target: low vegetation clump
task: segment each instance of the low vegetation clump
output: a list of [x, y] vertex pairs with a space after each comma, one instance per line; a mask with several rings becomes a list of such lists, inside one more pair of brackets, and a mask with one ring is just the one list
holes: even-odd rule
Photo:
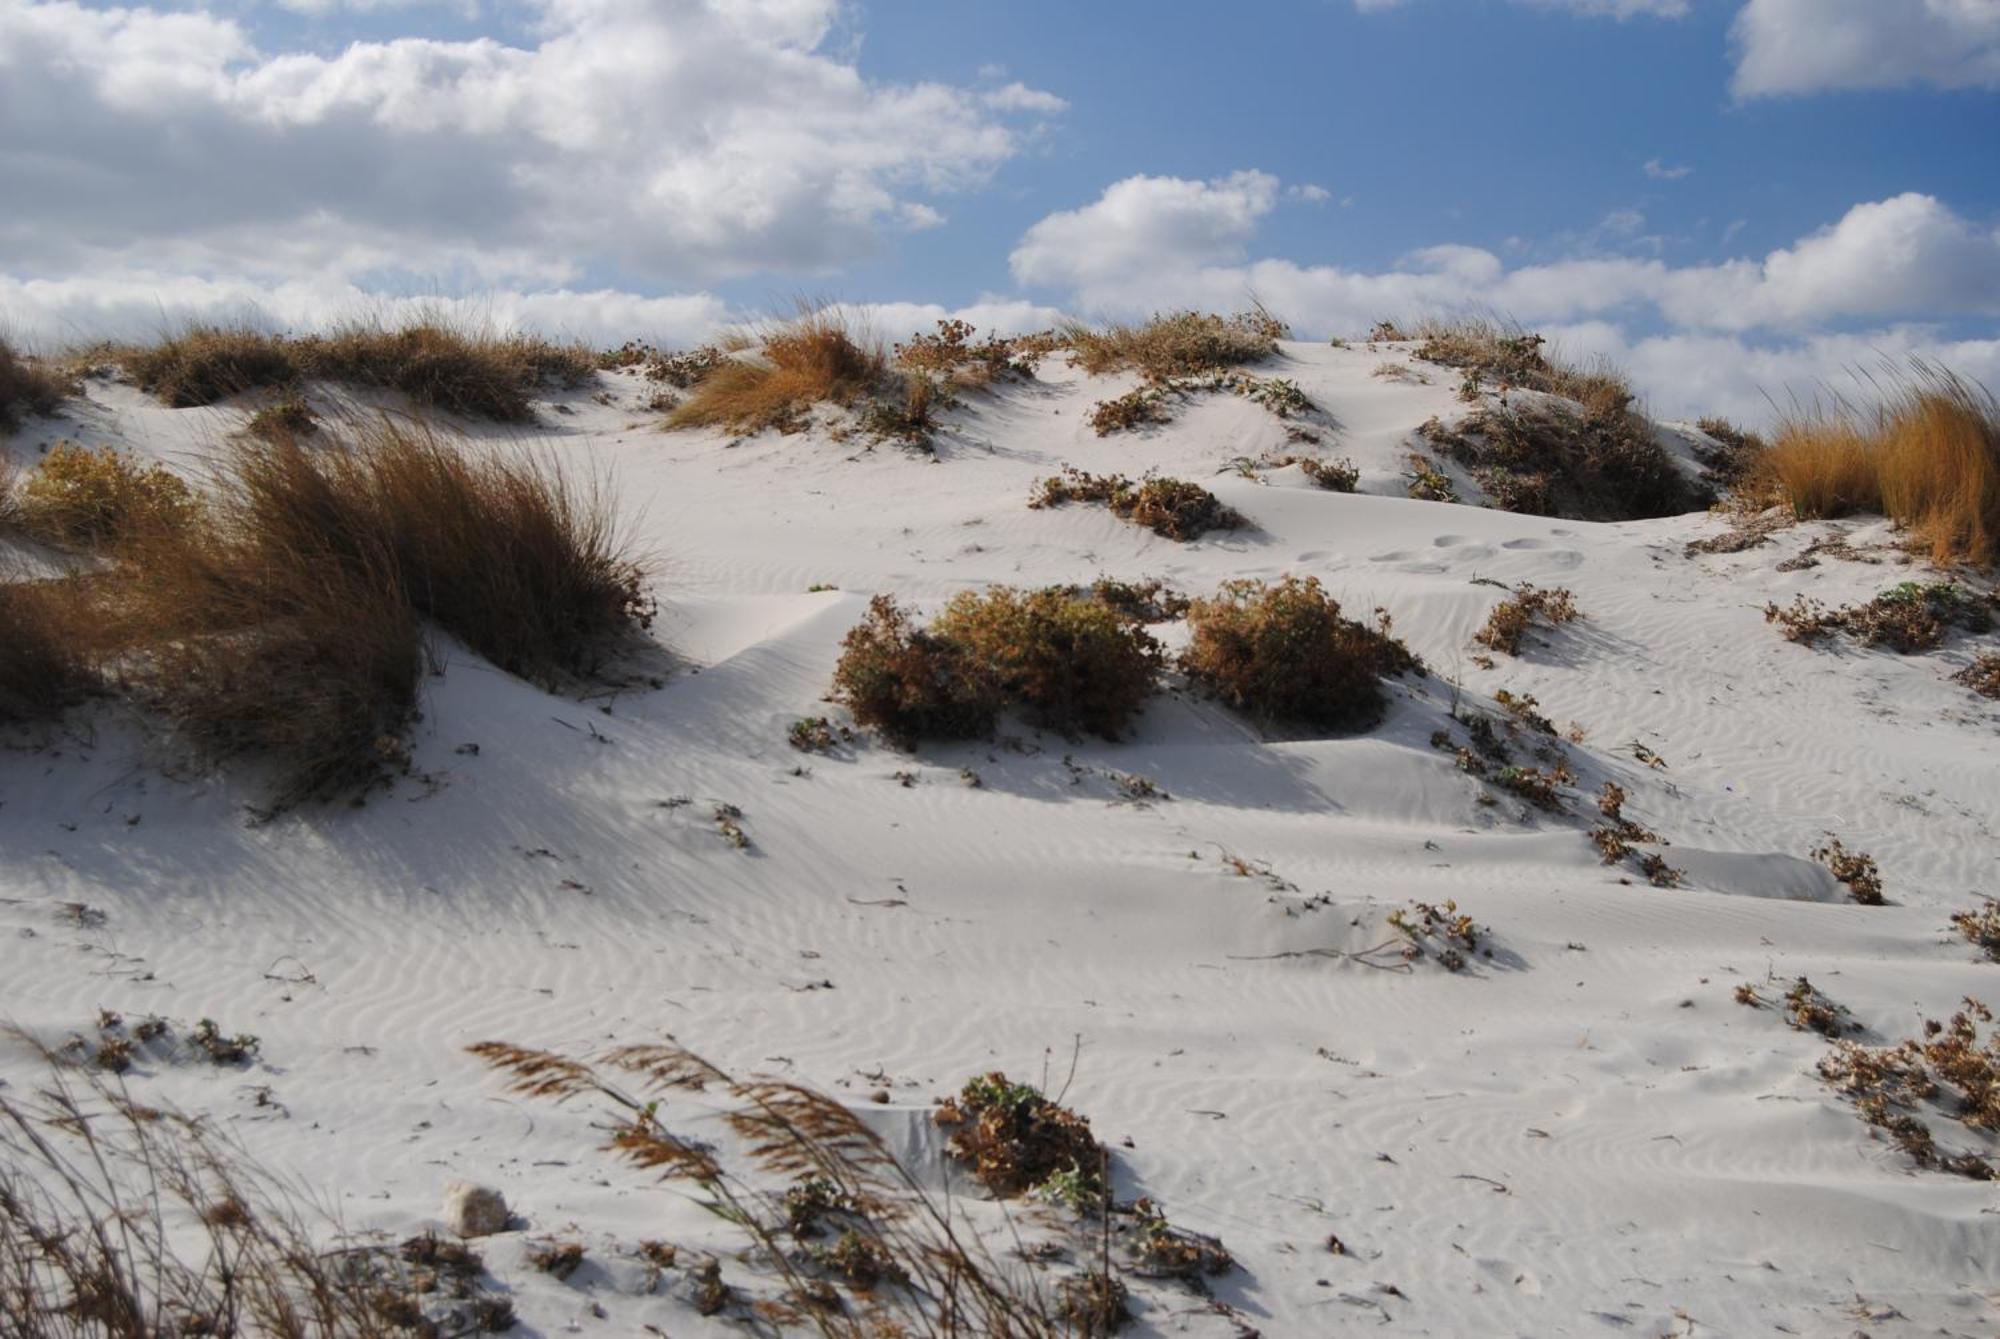
[[1692, 510], [1704, 501], [1657, 440], [1649, 423], [1615, 395], [1593, 404], [1570, 405], [1557, 401], [1479, 408], [1448, 429], [1434, 418], [1420, 428], [1425, 438], [1470, 470], [1491, 507], [1520, 513], [1608, 521], [1662, 517]]
[[[1581, 368], [1546, 355], [1547, 340], [1539, 334], [1476, 317], [1420, 322], [1413, 337], [1420, 341], [1414, 358], [1464, 370], [1469, 376], [1494, 383], [1499, 390], [1529, 389], [1576, 401], [1592, 413], [1627, 410], [1634, 398], [1627, 379], [1609, 366]], [[1402, 336], [1390, 323], [1383, 323], [1392, 333]]]
[[997, 689], [1005, 703], [1023, 709], [1036, 724], [1071, 737], [1087, 732], [1109, 739], [1119, 738], [1156, 688], [1165, 658], [1159, 644], [1136, 619], [1099, 600], [1076, 597], [1061, 587], [1022, 592], [1001, 585], [982, 593], [963, 592], [950, 602], [931, 627], [934, 635], [960, 647]]
[[1301, 457], [1290, 457], [1286, 463], [1297, 463], [1308, 478], [1321, 489], [1343, 493], [1352, 493], [1357, 490], [1360, 471], [1351, 460], [1322, 461]]
[[1710, 441], [1696, 444], [1695, 453], [1710, 483], [1720, 489], [1735, 489], [1758, 468], [1770, 444], [1758, 433], [1739, 428], [1726, 419], [1718, 417], [1699, 418], [1696, 426]]
[[160, 464], [142, 464], [131, 456], [108, 447], [93, 449], [62, 441], [51, 448], [15, 487], [13, 509], [15, 524], [30, 537], [56, 546], [83, 549], [110, 548], [150, 533], [177, 530], [197, 523], [199, 511], [193, 492], [182, 478]]
[[1448, 475], [1444, 474], [1432, 459], [1420, 453], [1409, 454], [1410, 471], [1407, 475], [1407, 495], [1414, 500], [1448, 503], [1458, 503], [1460, 499]]
[[1003, 1199], [1038, 1191], [1059, 1177], [1070, 1183], [1075, 1208], [1096, 1208], [1108, 1192], [1102, 1175], [1107, 1155], [1092, 1133], [1087, 1119], [1053, 1101], [1030, 1085], [1011, 1082], [997, 1071], [968, 1081], [959, 1093], [939, 1104], [934, 1121], [951, 1132], [947, 1143], [953, 1155], [969, 1165], [975, 1180]]
[[78, 603], [71, 591], [54, 583], [0, 582], [0, 726], [52, 718], [90, 693], [96, 685], [93, 660], [73, 618]]
[[1162, 387], [1147, 385], [1094, 405], [1087, 418], [1096, 434], [1101, 437], [1141, 426], [1171, 422], [1171, 415], [1167, 407], [1167, 393]]
[[29, 416], [52, 414], [72, 392], [71, 380], [45, 362], [23, 356], [4, 340], [0, 340], [0, 436], [13, 431]]
[[1077, 365], [1090, 374], [1098, 374], [1131, 369], [1153, 379], [1184, 377], [1261, 361], [1277, 352], [1277, 341], [1289, 335], [1283, 323], [1261, 308], [1229, 316], [1188, 311], [1160, 314], [1139, 325], [1115, 325], [1099, 330], [1076, 324], [1064, 329]]
[[244, 428], [250, 435], [268, 441], [311, 436], [319, 430], [318, 420], [310, 406], [303, 398], [293, 395], [260, 408], [252, 416]]
[[1530, 583], [1522, 583], [1490, 612], [1488, 620], [1474, 638], [1478, 644], [1509, 655], [1519, 655], [1526, 633], [1536, 624], [1554, 629], [1582, 617], [1575, 605], [1571, 592], [1564, 588], [1539, 588]]
[[1844, 1033], [1863, 1030], [1846, 1008], [1828, 997], [1803, 976], [1798, 976], [1786, 989], [1780, 1000], [1771, 1000], [1748, 983], [1737, 986], [1734, 995], [1736, 1001], [1752, 1008], [1777, 1007], [1790, 1027], [1798, 1031], [1811, 1031], [1831, 1040], [1839, 1039]]
[[1174, 621], [1185, 615], [1191, 602], [1187, 596], [1158, 580], [1127, 582], [1110, 578], [1100, 578], [1088, 587], [1073, 586], [1066, 589], [1074, 597], [1093, 599], [1142, 624], [1156, 624]]
[[1952, 924], [1966, 940], [1981, 950], [1989, 960], [2000, 962], [2000, 899], [1984, 898], [1981, 907], [1954, 913], [1951, 918]]
[[203, 406], [246, 391], [267, 388], [289, 389], [307, 377], [398, 391], [424, 407], [504, 422], [531, 421], [530, 394], [548, 381], [575, 388], [595, 376], [596, 358], [581, 346], [556, 344], [530, 335], [474, 331], [433, 320], [397, 326], [358, 322], [323, 335], [292, 338], [246, 326], [195, 326], [151, 345], [117, 350], [116, 358], [139, 386], [173, 407]]
[[1157, 686], [1164, 656], [1137, 614], [1106, 601], [1062, 587], [1022, 592], [1005, 586], [957, 595], [928, 628], [917, 628], [889, 596], [875, 597], [866, 620], [848, 633], [835, 673], [834, 694], [863, 726], [877, 729], [901, 748], [925, 741], [989, 736], [1000, 709], [1010, 706], [1023, 710], [1036, 724], [1072, 736], [1085, 732], [1116, 739]]
[[1295, 723], [1319, 729], [1365, 728], [1381, 717], [1385, 704], [1380, 680], [1421, 667], [1415, 657], [1393, 635], [1388, 614], [1378, 609], [1373, 626], [1348, 618], [1315, 578], [1287, 576], [1275, 583], [1244, 579], [1226, 583], [1215, 597], [1193, 600], [1187, 613], [1192, 636], [1180, 663], [1189, 676], [1230, 705], [1268, 723]]
[[1881, 877], [1874, 858], [1864, 852], [1849, 852], [1838, 838], [1830, 837], [1826, 844], [1813, 850], [1812, 858], [1827, 867], [1837, 881], [1847, 886], [1855, 902], [1877, 907], [1886, 904]]
[[1971, 1150], [1952, 1153], [1941, 1149], [1926, 1116], [1934, 1116], [1989, 1135], [2000, 1130], [2000, 1035], [1993, 1032], [1991, 1009], [1970, 996], [1948, 1021], [1925, 1020], [1921, 1035], [1892, 1046], [1872, 1047], [1840, 1040], [1817, 1067], [1824, 1082], [1853, 1103], [1861, 1120], [1884, 1133], [1921, 1168], [1940, 1170], [1982, 1181], [2000, 1180], [2000, 1170], [1988, 1154]]
[[1402, 956], [1407, 963], [1432, 958], [1448, 971], [1459, 972], [1468, 965], [1467, 954], [1491, 954], [1483, 945], [1487, 931], [1459, 909], [1455, 901], [1448, 900], [1441, 907], [1417, 900], [1390, 913], [1386, 922], [1403, 937]]
[[1753, 496], [1786, 504], [1802, 520], [1862, 512], [1884, 514], [1909, 530], [1928, 549], [1934, 561], [1991, 564], [2000, 556], [2000, 406], [1989, 391], [1943, 368], [1917, 359], [1903, 372], [1883, 402], [1866, 412], [1849, 405], [1797, 414], [1784, 421], [1744, 484]]
[[1938, 648], [1954, 626], [1976, 633], [1991, 630], [1999, 603], [1994, 596], [1980, 597], [1954, 582], [1903, 582], [1862, 605], [1830, 609], [1822, 603], [1800, 594], [1790, 606], [1766, 604], [1765, 621], [1777, 624], [1787, 640], [1814, 645], [1836, 633], [1847, 635], [1869, 647], [1886, 647], [1905, 655]]
[[893, 346], [892, 361], [905, 368], [942, 377], [955, 387], [978, 390], [1001, 378], [1032, 376], [1036, 360], [1044, 349], [1039, 340], [1022, 341], [1023, 346], [992, 336], [974, 343], [975, 326], [957, 318], [939, 319], [934, 333], [913, 335], [909, 341]]
[[1953, 680], [1963, 684], [1981, 696], [1990, 699], [2000, 700], [2000, 653], [1982, 652], [1975, 655], [1972, 663], [1953, 675]]
[[1062, 475], [1043, 480], [1028, 505], [1038, 509], [1062, 505], [1071, 501], [1105, 505], [1116, 515], [1164, 537], [1185, 543], [1213, 530], [1242, 528], [1248, 524], [1245, 518], [1199, 485], [1176, 479], [1147, 476], [1136, 483], [1120, 475], [1098, 476], [1067, 467]]
[[755, 359], [731, 359], [706, 374], [668, 418], [674, 427], [721, 427], [744, 434], [770, 428], [796, 432], [806, 411], [819, 402], [853, 406], [874, 391], [884, 379], [888, 360], [877, 342], [854, 331], [838, 308], [822, 308], [803, 312], [762, 332]]

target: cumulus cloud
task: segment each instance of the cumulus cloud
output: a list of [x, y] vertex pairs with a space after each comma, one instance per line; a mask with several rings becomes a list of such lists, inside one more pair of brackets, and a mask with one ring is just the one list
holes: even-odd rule
[[839, 0], [530, 0], [532, 44], [409, 38], [354, 42], [334, 53], [259, 50], [243, 27], [218, 11], [92, 8], [69, 0], [0, 0], [0, 179], [8, 182], [0, 245], [16, 272], [47, 275], [149, 265], [278, 281], [329, 267], [343, 275], [453, 273], [563, 285], [593, 265], [662, 283], [700, 283], [753, 272], [825, 273], [867, 254], [885, 233], [940, 221], [934, 198], [982, 184], [1019, 149], [1033, 118], [1060, 111], [1060, 99], [1017, 83], [983, 91], [938, 83], [875, 84], [827, 46]]
[[[1835, 224], [1760, 258], [1679, 267], [1628, 255], [1587, 256], [1509, 269], [1492, 251], [1447, 245], [1417, 251], [1390, 270], [1371, 273], [1271, 258], [1246, 259], [1258, 223], [1281, 194], [1278, 181], [1262, 173], [1240, 173], [1210, 182], [1140, 176], [1113, 184], [1093, 205], [1049, 215], [1029, 229], [1011, 258], [1022, 283], [1060, 289], [1085, 310], [1136, 313], [1179, 304], [1228, 309], [1255, 295], [1294, 322], [1317, 331], [1353, 331], [1383, 317], [1471, 307], [1486, 307], [1530, 320], [1579, 320], [1622, 311], [1640, 311], [1679, 327], [1722, 330], [1807, 330], [1843, 322], [2000, 315], [2000, 233], [1973, 224], [1930, 195], [1911, 193], [1855, 206]], [[1609, 215], [1594, 235], [1633, 238], [1645, 222], [1634, 210]]]
[[1732, 88], [1739, 98], [1844, 90], [1890, 88], [1923, 82], [1945, 88], [2000, 89], [2000, 4], [1990, 0], [1747, 0], [1731, 28], [1738, 59]]

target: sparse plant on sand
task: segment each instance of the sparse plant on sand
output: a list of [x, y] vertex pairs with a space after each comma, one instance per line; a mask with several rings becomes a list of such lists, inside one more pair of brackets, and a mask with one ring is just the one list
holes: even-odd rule
[[1449, 477], [1439, 470], [1433, 460], [1423, 454], [1412, 452], [1408, 458], [1410, 469], [1407, 475], [1407, 495], [1416, 500], [1446, 503], [1456, 503], [1460, 500]]
[[48, 363], [22, 355], [5, 340], [0, 340], [0, 437], [12, 432], [29, 416], [52, 414], [73, 391], [73, 380]]
[[1787, 640], [1815, 645], [1835, 633], [1843, 633], [1870, 647], [1884, 646], [1905, 655], [1937, 648], [1954, 627], [1977, 633], [1991, 630], [2000, 599], [1977, 595], [1956, 583], [1947, 581], [1926, 583], [1909, 581], [1891, 588], [1862, 605], [1831, 609], [1820, 602], [1800, 594], [1786, 608], [1770, 602], [1764, 610], [1766, 622], [1777, 624]]
[[1096, 404], [1091, 409], [1088, 420], [1099, 437], [1145, 425], [1166, 423], [1172, 419], [1167, 407], [1167, 392], [1159, 387], [1148, 385]]
[[1074, 324], [1064, 329], [1078, 366], [1088, 373], [1099, 374], [1130, 368], [1156, 379], [1188, 376], [1260, 361], [1275, 354], [1278, 340], [1287, 336], [1285, 326], [1267, 313], [1259, 309], [1227, 317], [1190, 311], [1157, 315], [1141, 325], [1116, 325], [1100, 330]]
[[1990, 652], [1980, 652], [1975, 654], [1972, 662], [1952, 676], [1953, 680], [1963, 684], [1980, 696], [1990, 699], [2000, 700], [2000, 653]]
[[1830, 1040], [1838, 1039], [1846, 1032], [1861, 1031], [1861, 1025], [1853, 1019], [1847, 1009], [1827, 996], [1802, 975], [1792, 981], [1778, 1000], [1772, 1001], [1749, 983], [1739, 985], [1733, 995], [1738, 1002], [1757, 1009], [1769, 1005], [1779, 1008], [1789, 1026], [1798, 1031], [1812, 1031]]
[[1468, 965], [1467, 954], [1490, 954], [1483, 945], [1488, 931], [1461, 911], [1455, 901], [1448, 900], [1441, 906], [1415, 900], [1389, 914], [1386, 923], [1404, 937], [1403, 958], [1412, 962], [1427, 958], [1434, 959], [1448, 971], [1459, 972]]
[[1966, 940], [1982, 951], [1990, 961], [2000, 962], [2000, 900], [1989, 897], [1983, 899], [1981, 907], [1953, 913], [1951, 923]]
[[1885, 899], [1881, 877], [1874, 858], [1866, 853], [1848, 851], [1838, 837], [1830, 837], [1825, 844], [1812, 850], [1812, 858], [1827, 867], [1837, 881], [1848, 886], [1854, 902], [1871, 906], [1885, 905]]
[[1330, 729], [1365, 728], [1379, 718], [1385, 705], [1380, 680], [1422, 667], [1394, 634], [1387, 613], [1378, 609], [1373, 627], [1347, 617], [1315, 578], [1287, 576], [1275, 583], [1247, 580], [1227, 582], [1215, 596], [1193, 601], [1187, 614], [1192, 636], [1180, 664], [1193, 679], [1230, 705], [1264, 721]]
[[1920, 1035], [1892, 1046], [1872, 1047], [1842, 1039], [1818, 1065], [1820, 1076], [1835, 1091], [1852, 1102], [1861, 1120], [1883, 1133], [1921, 1168], [1943, 1171], [1983, 1181], [2000, 1180], [2000, 1169], [1988, 1153], [1972, 1150], [1951, 1153], [1940, 1148], [1928, 1118], [1939, 1118], [1989, 1135], [2000, 1130], [2000, 1036], [1992, 1031], [1992, 1012], [1982, 1001], [1967, 997], [1959, 1011], [1946, 1021], [1925, 1020]]
[[1105, 505], [1116, 515], [1164, 537], [1182, 542], [1193, 540], [1213, 529], [1238, 529], [1249, 524], [1240, 513], [1220, 502], [1210, 491], [1185, 481], [1148, 475], [1135, 483], [1121, 475], [1094, 475], [1068, 467], [1063, 474], [1042, 480], [1030, 502], [1030, 508], [1048, 508], [1075, 501]]
[[1012, 1082], [998, 1071], [968, 1081], [959, 1093], [940, 1104], [935, 1115], [936, 1124], [950, 1131], [948, 1146], [955, 1157], [968, 1164], [975, 1179], [999, 1196], [1006, 1197], [1036, 1192], [1060, 1178], [1065, 1189], [1059, 1197], [1080, 1211], [1099, 1208], [1108, 1192], [1102, 1175], [1106, 1154], [1092, 1134], [1088, 1120], [1049, 1099], [1031, 1085]]
[[1570, 592], [1564, 588], [1539, 588], [1530, 583], [1523, 583], [1514, 588], [1512, 595], [1495, 606], [1484, 625], [1474, 638], [1478, 644], [1509, 655], [1518, 655], [1527, 632], [1536, 625], [1552, 628], [1559, 627], [1581, 617]]

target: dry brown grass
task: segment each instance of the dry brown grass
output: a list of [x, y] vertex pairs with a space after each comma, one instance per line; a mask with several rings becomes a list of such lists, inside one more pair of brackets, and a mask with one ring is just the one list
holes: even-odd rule
[[423, 407], [505, 422], [529, 422], [533, 417], [529, 395], [547, 381], [573, 388], [595, 376], [596, 356], [580, 345], [559, 344], [527, 334], [503, 334], [432, 319], [399, 326], [359, 321], [323, 334], [294, 339], [250, 326], [193, 326], [150, 345], [112, 350], [113, 356], [140, 387], [174, 407], [204, 406], [249, 390], [291, 387], [307, 377], [397, 391]]
[[88, 694], [94, 686], [95, 655], [71, 617], [79, 605], [68, 582], [0, 582], [0, 725], [47, 719]]
[[22, 355], [5, 340], [0, 340], [0, 436], [12, 431], [28, 416], [51, 414], [74, 391], [71, 379], [46, 362]]
[[760, 361], [727, 361], [709, 373], [670, 415], [669, 424], [676, 427], [722, 427], [738, 432], [794, 427], [804, 412], [817, 403], [854, 404], [881, 383], [888, 363], [879, 341], [853, 328], [838, 307], [817, 307], [759, 331]]
[[1385, 706], [1380, 679], [1419, 667], [1415, 657], [1392, 635], [1388, 616], [1379, 609], [1373, 627], [1343, 616], [1340, 605], [1325, 593], [1316, 578], [1285, 577], [1275, 584], [1244, 580], [1226, 583], [1215, 597], [1192, 601], [1187, 617], [1193, 635], [1180, 663], [1189, 675], [1230, 705], [1264, 721], [1331, 729], [1366, 728], [1380, 717]]
[[1132, 368], [1153, 379], [1189, 376], [1260, 361], [1276, 353], [1277, 341], [1289, 334], [1282, 323], [1261, 308], [1227, 317], [1191, 311], [1160, 314], [1139, 325], [1115, 324], [1100, 330], [1074, 323], [1062, 331], [1074, 352], [1075, 363], [1088, 373], [1097, 374]]
[[1986, 389], [1936, 364], [1915, 360], [1895, 373], [1881, 403], [1866, 412], [1846, 403], [1794, 414], [1781, 423], [1772, 444], [1751, 473], [1746, 485], [1753, 494], [1786, 503], [1802, 519], [1878, 511], [1909, 529], [1939, 563], [1962, 561], [1991, 565], [2000, 555], [2000, 405]]

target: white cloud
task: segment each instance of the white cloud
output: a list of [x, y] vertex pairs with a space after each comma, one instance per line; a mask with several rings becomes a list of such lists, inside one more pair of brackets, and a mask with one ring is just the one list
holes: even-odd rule
[[239, 23], [211, 12], [92, 8], [69, 0], [0, 0], [0, 179], [8, 183], [0, 246], [15, 272], [48, 275], [175, 264], [201, 275], [245, 274], [275, 283], [333, 265], [343, 277], [384, 269], [407, 275], [465, 271], [504, 279], [567, 283], [591, 265], [673, 285], [756, 272], [825, 273], [868, 254], [885, 232], [939, 220], [934, 198], [981, 184], [1022, 145], [1022, 118], [1054, 113], [1061, 100], [1017, 83], [984, 92], [939, 83], [875, 84], [826, 48], [839, 0], [530, 0], [532, 43], [407, 39], [355, 42], [333, 54], [259, 51]]
[[1946, 88], [2000, 89], [2000, 4], [1992, 0], [1747, 0], [1731, 28], [1738, 59], [1732, 87], [1739, 98], [1844, 90], [1891, 88], [1922, 82]]
[[[1263, 173], [1241, 173], [1211, 182], [1143, 176], [1115, 183], [1091, 206], [1049, 215], [1029, 229], [1011, 260], [1021, 282], [1058, 289], [1084, 310], [1132, 314], [1183, 305], [1228, 309], [1254, 294], [1304, 329], [1350, 333], [1383, 317], [1479, 306], [1536, 321], [1575, 321], [1626, 311], [1646, 311], [1676, 327], [1720, 330], [1806, 330], [1860, 321], [2000, 315], [2000, 233], [1972, 224], [1932, 196], [1911, 193], [1855, 206], [1836, 223], [1761, 258], [1682, 267], [1624, 254], [1585, 256], [1508, 269], [1498, 256], [1481, 248], [1448, 245], [1415, 252], [1389, 271], [1369, 273], [1279, 259], [1247, 259], [1257, 225], [1280, 194], [1279, 182]], [[1610, 213], [1587, 237], [1643, 244], [1644, 216], [1628, 210]]]
[[1642, 168], [1647, 177], [1658, 180], [1680, 180], [1690, 175], [1693, 171], [1693, 167], [1683, 165], [1667, 166], [1658, 157], [1646, 161]]
[[[1640, 16], [1679, 18], [1690, 12], [1689, 0], [1514, 0], [1515, 3], [1537, 8], [1564, 11], [1584, 16], [1612, 17], [1620, 20]], [[1408, 0], [1354, 0], [1355, 8], [1362, 13], [1373, 13], [1400, 7]]]
[[1279, 179], [1259, 171], [1243, 171], [1207, 182], [1168, 177], [1133, 176], [1113, 184], [1090, 206], [1048, 215], [1030, 228], [1009, 259], [1015, 277], [1024, 283], [1088, 287], [1103, 283], [1132, 283], [1159, 269], [1176, 272], [1240, 259], [1260, 219], [1277, 204]]

